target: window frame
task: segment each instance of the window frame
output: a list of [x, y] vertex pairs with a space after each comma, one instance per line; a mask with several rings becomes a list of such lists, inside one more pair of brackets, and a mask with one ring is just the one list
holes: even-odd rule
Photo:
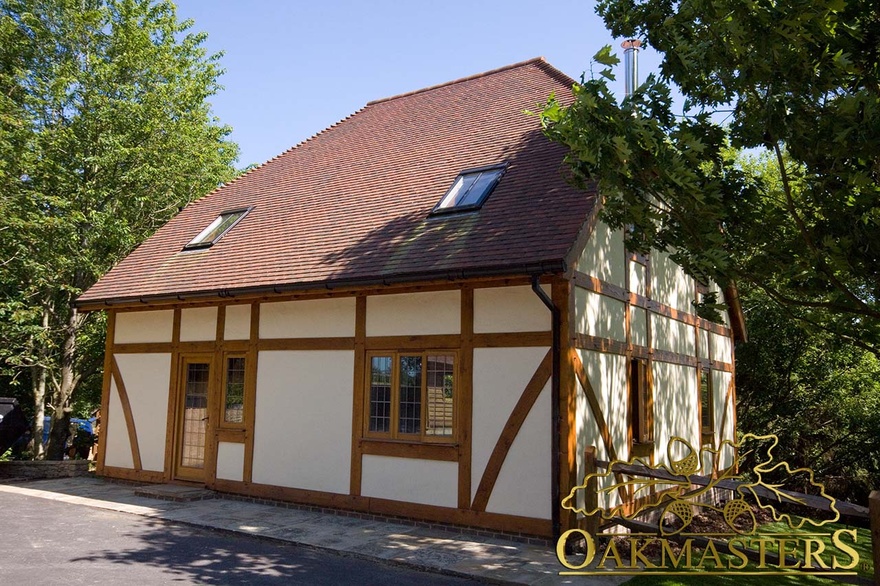
[[[218, 428], [222, 429], [241, 430], [245, 430], [247, 423], [247, 405], [249, 360], [247, 351], [242, 350], [240, 351], [233, 351], [223, 352], [221, 357], [222, 361], [220, 365], [221, 370], [218, 408], [219, 412], [218, 423]], [[239, 422], [230, 422], [226, 420], [226, 412], [229, 368], [228, 367], [228, 361], [232, 358], [240, 358], [244, 360], [244, 379], [242, 385], [242, 420]]]
[[[631, 449], [635, 450], [636, 446], [646, 446], [653, 447], [655, 439], [654, 431], [653, 396], [653, 378], [651, 374], [651, 364], [648, 360], [641, 358], [633, 358], [628, 362], [627, 374], [629, 405], [628, 413], [629, 425], [631, 432]], [[634, 455], [644, 455], [640, 453]]]
[[[215, 219], [213, 220], [188, 243], [183, 248], [183, 250], [197, 250], [209, 248], [215, 244], [247, 216], [254, 206], [247, 206], [225, 210], [219, 213]], [[206, 236], [212, 225], [220, 219], [222, 224], [222, 217], [228, 215], [242, 214], [237, 218], [219, 234], [210, 240], [198, 240], [204, 235]]]
[[[490, 165], [462, 170], [454, 179], [450, 186], [432, 209], [428, 216], [436, 216], [477, 210], [481, 208], [489, 197], [497, 187], [507, 170], [509, 163], [505, 162], [503, 163]], [[488, 171], [495, 171], [500, 170], [499, 175], [485, 191], [475, 203], [464, 205], [457, 205], [446, 207], [441, 207], [443, 203], [449, 196], [460, 179], [468, 175], [481, 174]]]
[[[362, 435], [364, 439], [411, 443], [450, 445], [457, 443], [459, 431], [459, 404], [460, 400], [459, 351], [451, 349], [408, 349], [404, 350], [372, 350], [365, 353], [365, 380], [363, 398], [363, 422]], [[452, 421], [450, 435], [427, 435], [428, 388], [427, 383], [428, 372], [427, 365], [427, 356], [451, 356], [453, 360], [452, 371], [453, 376]], [[422, 356], [422, 364], [420, 398], [420, 430], [418, 434], [403, 433], [399, 431], [400, 417], [400, 357]], [[372, 370], [372, 360], [377, 357], [391, 358], [391, 397], [389, 432], [370, 431], [370, 417]]]
[[[702, 445], [714, 444], [716, 426], [714, 408], [714, 386], [712, 372], [711, 368], [699, 368], [697, 384], [698, 389], [699, 423], [700, 434]], [[704, 376], [706, 383], [706, 405], [704, 410], [703, 400], [704, 394]], [[703, 418], [708, 414], [708, 428]]]

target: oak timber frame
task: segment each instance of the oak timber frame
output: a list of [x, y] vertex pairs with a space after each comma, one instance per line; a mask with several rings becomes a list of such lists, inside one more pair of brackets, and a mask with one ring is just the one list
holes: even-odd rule
[[[105, 466], [106, 446], [101, 441], [98, 453], [98, 475], [150, 482], [173, 481], [183, 357], [195, 354], [213, 354], [205, 460], [205, 486], [219, 491], [326, 507], [477, 527], [504, 532], [551, 537], [551, 520], [489, 512], [485, 510], [510, 447], [552, 371], [552, 331], [474, 333], [474, 289], [529, 285], [529, 276], [475, 280], [449, 280], [420, 284], [240, 297], [232, 301], [184, 301], [109, 308], [101, 418], [108, 422], [111, 381], [121, 401], [132, 452], [132, 469]], [[348, 495], [260, 484], [253, 481], [255, 409], [259, 352], [270, 350], [353, 350], [350, 486]], [[577, 395], [583, 393], [607, 454], [616, 458], [617, 451], [598, 399], [578, 355], [578, 350], [589, 350], [635, 358], [653, 362], [663, 362], [695, 368], [698, 384], [701, 368], [732, 373], [733, 364], [653, 348], [651, 320], [647, 321], [647, 345], [634, 345], [630, 331], [632, 307], [642, 308], [693, 327], [696, 337], [709, 332], [732, 338], [730, 328], [651, 300], [650, 279], [644, 296], [572, 269], [567, 273], [541, 276], [541, 283], [551, 287], [551, 298], [560, 312], [559, 367], [558, 485], [563, 497], [577, 484], [577, 422], [575, 418]], [[456, 373], [454, 442], [387, 441], [365, 437], [365, 390], [369, 352], [380, 350], [427, 350], [453, 350], [456, 355]], [[474, 349], [515, 347], [546, 347], [547, 354], [525, 386], [496, 443], [474, 493], [472, 483], [472, 416]], [[115, 356], [132, 353], [170, 353], [171, 365], [164, 471], [149, 471], [142, 468], [132, 412]], [[403, 502], [361, 495], [363, 456], [378, 455], [458, 463], [458, 508]], [[366, 336], [367, 297], [375, 295], [460, 290], [460, 326], [458, 334], [395, 336]], [[354, 336], [313, 338], [259, 338], [261, 302], [355, 297]], [[574, 320], [575, 286], [624, 303], [626, 342], [577, 334]], [[172, 340], [167, 343], [115, 343], [114, 336], [117, 312], [173, 309]], [[229, 353], [246, 358], [244, 424], [232, 426], [221, 424], [225, 358]], [[213, 341], [181, 342], [181, 310], [198, 307], [217, 307], [216, 337]], [[244, 466], [241, 482], [216, 478], [217, 447], [221, 441], [244, 445]], [[224, 340], [225, 309], [232, 304], [250, 306], [250, 331], [248, 340]], [[576, 527], [579, 522], [569, 511], [558, 510], [562, 530]], [[724, 419], [736, 402], [732, 379], [725, 398]], [[651, 257], [627, 253], [626, 261], [640, 262], [650, 275]], [[632, 446], [632, 424], [628, 423], [628, 439]], [[698, 413], [693, 425], [701, 425]]]

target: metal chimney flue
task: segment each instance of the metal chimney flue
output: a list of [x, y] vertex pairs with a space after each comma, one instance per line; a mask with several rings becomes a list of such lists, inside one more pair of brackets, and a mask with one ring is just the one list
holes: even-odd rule
[[624, 50], [625, 80], [625, 97], [629, 97], [635, 90], [638, 86], [638, 51], [642, 44], [640, 40], [636, 39], [630, 39], [623, 42], [621, 46]]

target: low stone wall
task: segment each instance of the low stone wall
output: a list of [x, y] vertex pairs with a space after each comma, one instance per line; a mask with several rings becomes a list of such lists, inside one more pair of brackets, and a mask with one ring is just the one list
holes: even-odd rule
[[0, 478], [18, 478], [41, 479], [82, 476], [89, 475], [89, 460], [64, 460], [62, 461], [14, 461], [0, 462]]

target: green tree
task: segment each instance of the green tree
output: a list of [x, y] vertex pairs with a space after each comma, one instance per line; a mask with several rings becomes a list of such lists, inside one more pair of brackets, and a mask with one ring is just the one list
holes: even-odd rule
[[191, 31], [192, 21], [178, 21], [173, 3], [161, 0], [0, 0], [0, 239], [0, 351], [6, 373], [30, 382], [34, 395], [35, 437], [40, 436], [45, 405], [49, 405], [53, 422], [47, 458], [61, 458], [74, 390], [101, 369], [104, 324], [101, 315], [80, 313], [70, 307], [73, 299], [186, 204], [233, 177], [237, 146], [226, 139], [231, 130], [212, 117], [207, 99], [219, 90], [219, 55], [208, 55], [202, 46], [206, 35]]
[[835, 497], [864, 503], [870, 491], [880, 485], [880, 361], [872, 354], [826, 332], [812, 331], [793, 319], [761, 290], [747, 288], [741, 291], [744, 310], [748, 318], [750, 341], [737, 347], [737, 409], [739, 430], [744, 433], [777, 434], [780, 440], [774, 454], [776, 461], [785, 460], [794, 467], [810, 467]]
[[[616, 37], [639, 38], [663, 55], [659, 71], [619, 105], [607, 86], [618, 60], [606, 46], [595, 58], [605, 69], [575, 87], [575, 101], [567, 107], [551, 98], [541, 115], [547, 136], [570, 147], [568, 158], [576, 183], [597, 182], [605, 200], [603, 216], [613, 227], [630, 226], [628, 244], [637, 250], [666, 249], [693, 275], [726, 284], [741, 281], [763, 290], [767, 296], [816, 329], [831, 332], [880, 356], [880, 68], [880, 15], [873, 0], [791, 0], [784, 2], [742, 2], [734, 0], [600, 0], [596, 10]], [[741, 164], [736, 153], [744, 149], [767, 155], [760, 165]], [[684, 98], [682, 114], [674, 112], [669, 87], [678, 86]]]

